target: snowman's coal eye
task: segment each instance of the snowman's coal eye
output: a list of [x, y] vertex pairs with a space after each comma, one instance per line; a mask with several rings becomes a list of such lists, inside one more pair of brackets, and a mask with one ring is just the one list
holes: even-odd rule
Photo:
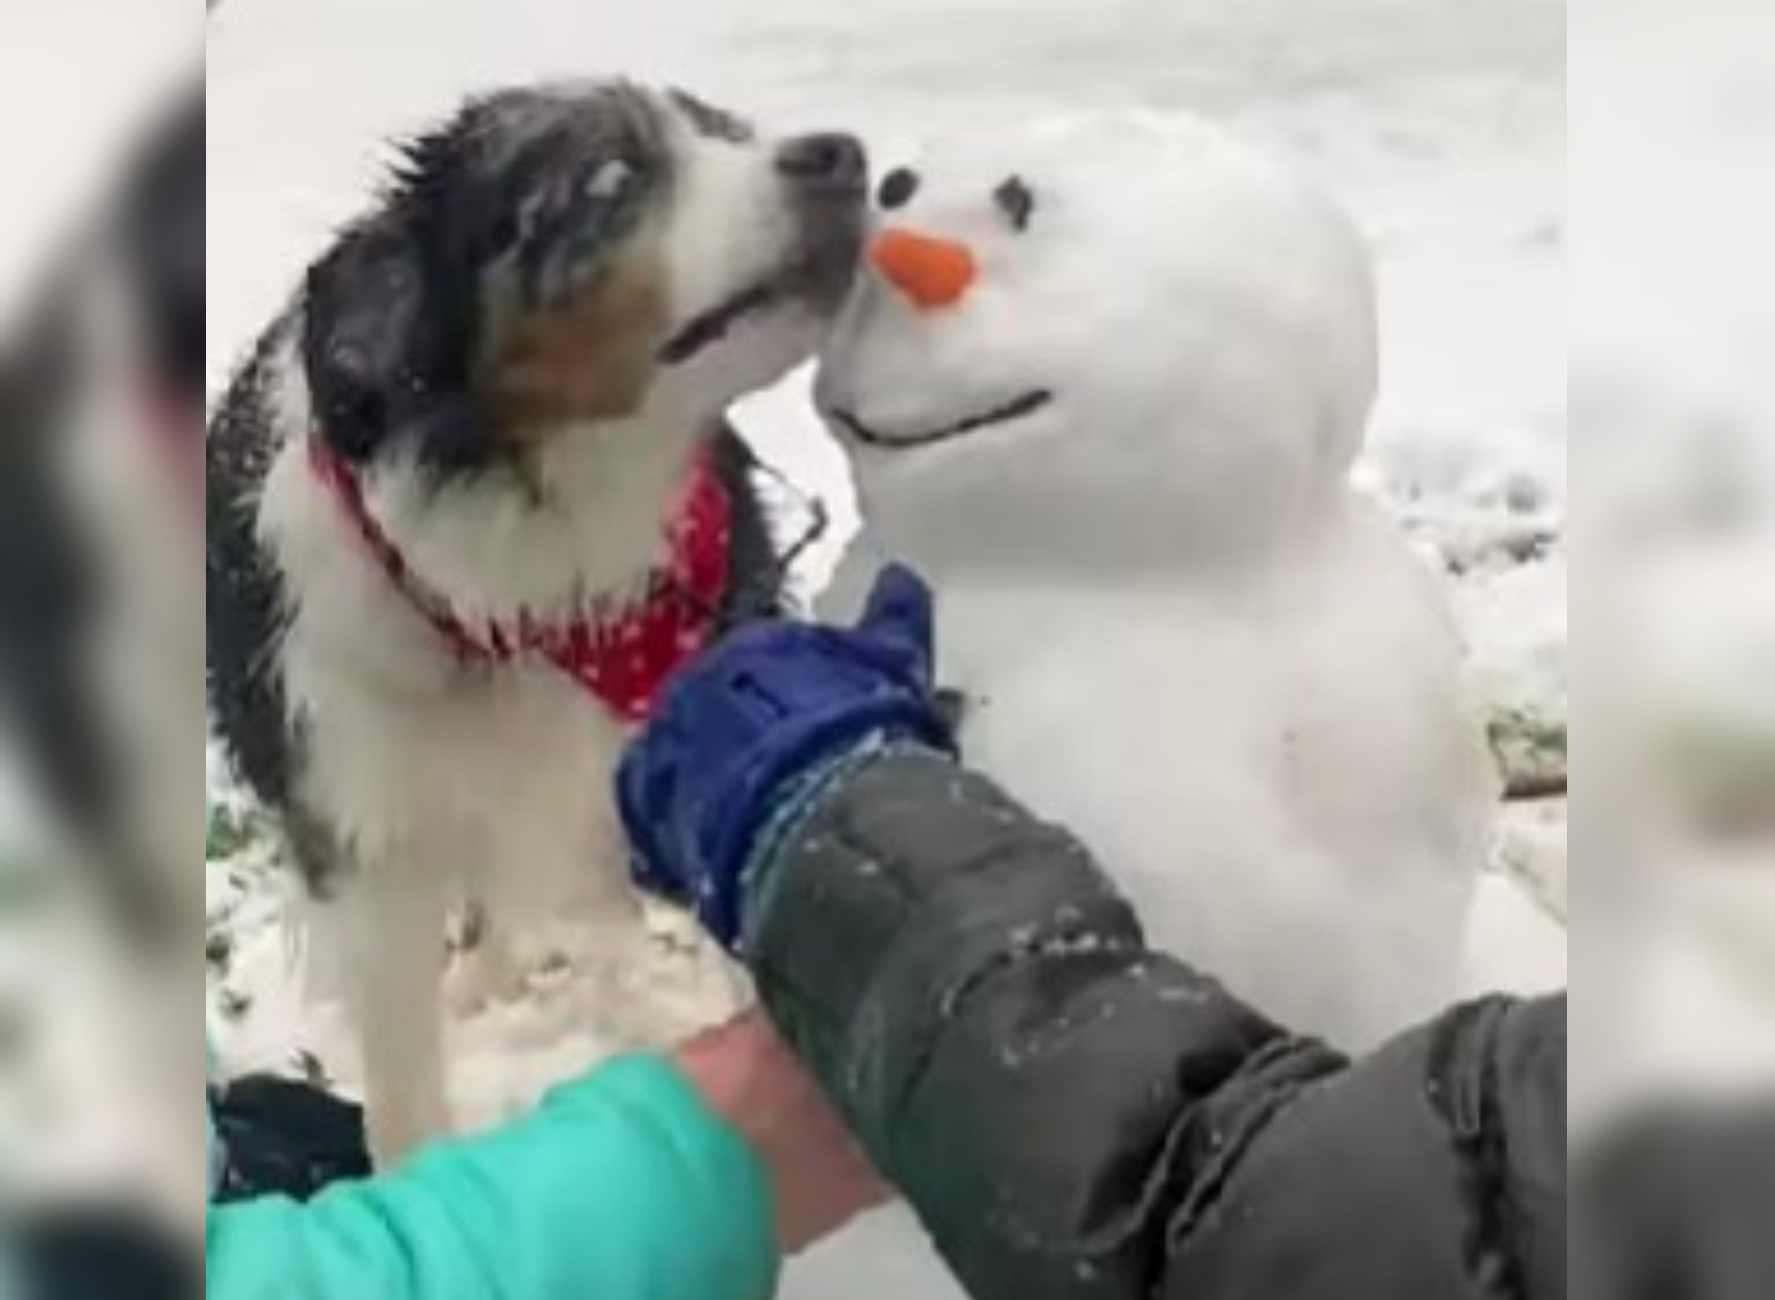
[[993, 200], [1017, 232], [1026, 231], [1032, 223], [1037, 207], [1036, 195], [1021, 178], [1013, 176], [1005, 181], [994, 191]]
[[904, 207], [914, 199], [922, 186], [922, 177], [916, 172], [907, 168], [898, 168], [888, 173], [883, 179], [879, 187], [877, 201], [883, 211], [892, 211]]

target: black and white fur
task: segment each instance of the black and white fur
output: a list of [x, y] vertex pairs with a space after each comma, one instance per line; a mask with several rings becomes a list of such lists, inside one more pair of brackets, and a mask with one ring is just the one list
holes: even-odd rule
[[202, 521], [196, 495], [204, 384], [204, 102], [200, 88], [150, 131], [97, 221], [83, 233], [0, 358], [0, 724], [72, 854], [90, 866], [101, 895], [132, 938], [194, 960], [199, 931], [203, 694], [200, 662]]
[[862, 147], [843, 135], [769, 141], [743, 121], [689, 98], [616, 82], [511, 90], [472, 103], [445, 126], [408, 147], [389, 193], [314, 266], [290, 312], [270, 329], [211, 424], [208, 448], [208, 620], [211, 707], [237, 765], [262, 798], [281, 812], [313, 904], [305, 936], [360, 1029], [373, 1148], [384, 1165], [448, 1128], [441, 1037], [442, 944], [450, 910], [474, 903], [505, 942], [568, 934], [574, 951], [615, 971], [634, 963], [641, 935], [609, 792], [625, 729], [582, 689], [545, 664], [466, 665], [394, 587], [312, 471], [306, 446], [316, 436], [360, 471], [374, 515], [418, 574], [466, 621], [553, 618], [633, 593], [660, 556], [662, 525], [695, 451], [712, 439], [739, 510], [734, 616], [775, 603], [780, 571], [746, 456], [722, 419], [734, 400], [779, 378], [813, 351], [845, 296], [859, 256], [866, 180]]

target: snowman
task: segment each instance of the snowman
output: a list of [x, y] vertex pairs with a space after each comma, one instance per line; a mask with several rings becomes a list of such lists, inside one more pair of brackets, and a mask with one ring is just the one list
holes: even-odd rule
[[1195, 119], [1139, 114], [1086, 117], [948, 145], [883, 177], [869, 266], [822, 363], [817, 404], [852, 455], [864, 522], [822, 612], [848, 615], [885, 556], [911, 561], [939, 592], [940, 672], [964, 701], [962, 740], [970, 761], [1082, 836], [1135, 900], [1156, 944], [1204, 967], [1274, 1019], [1352, 1050], [1364, 1050], [1458, 997], [1465, 922], [1489, 847], [1497, 782], [1476, 714], [1462, 698], [1459, 638], [1433, 577], [1350, 482], [1378, 388], [1376, 291], [1366, 248], [1345, 215], [1286, 168]]

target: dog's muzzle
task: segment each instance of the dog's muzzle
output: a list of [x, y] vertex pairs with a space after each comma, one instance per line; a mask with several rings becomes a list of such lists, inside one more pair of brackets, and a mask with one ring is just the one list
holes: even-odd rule
[[869, 163], [865, 146], [856, 137], [838, 133], [823, 133], [792, 138], [778, 149], [777, 168], [798, 195], [810, 201], [860, 202], [867, 198]]
[[788, 187], [798, 229], [796, 254], [786, 284], [787, 291], [821, 315], [835, 315], [848, 297], [861, 267], [866, 233], [869, 196], [869, 159], [864, 145], [853, 136], [829, 133], [797, 137], [780, 148], [776, 164]]
[[746, 320], [791, 301], [823, 317], [834, 316], [846, 300], [861, 267], [869, 189], [869, 162], [864, 144], [850, 135], [824, 133], [793, 138], [778, 148], [776, 167], [785, 184], [797, 232], [784, 264], [776, 273], [691, 319], [661, 348], [661, 362], [680, 366], [700, 357]]

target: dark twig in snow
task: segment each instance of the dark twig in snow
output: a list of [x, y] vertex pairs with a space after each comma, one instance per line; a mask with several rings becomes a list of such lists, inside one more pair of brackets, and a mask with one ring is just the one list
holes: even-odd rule
[[1505, 800], [1510, 803], [1532, 803], [1557, 801], [1568, 797], [1568, 773], [1563, 772], [1532, 774], [1513, 778], [1506, 787]]

